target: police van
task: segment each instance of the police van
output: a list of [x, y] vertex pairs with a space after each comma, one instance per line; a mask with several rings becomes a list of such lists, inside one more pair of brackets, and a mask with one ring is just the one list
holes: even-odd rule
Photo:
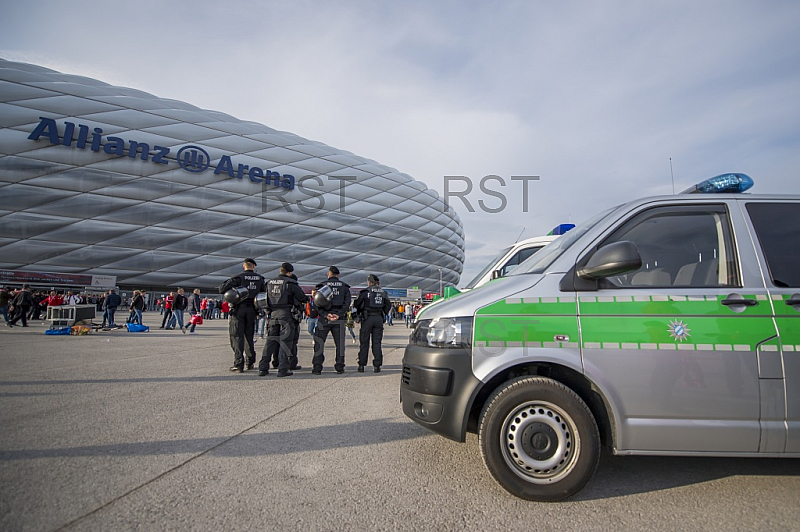
[[401, 393], [403, 412], [417, 423], [453, 440], [465, 442], [466, 431], [476, 432], [484, 463], [494, 478], [510, 493], [529, 500], [554, 501], [574, 495], [589, 481], [598, 464], [602, 444], [618, 455], [800, 457], [800, 196], [740, 194], [753, 184], [745, 174], [725, 174], [698, 184], [685, 194], [640, 199], [605, 211], [567, 233], [515, 269], [510, 275], [432, 307], [416, 325], [404, 354]]
[[413, 323], [422, 318], [422, 314], [426, 312], [440, 302], [460, 294], [479, 287], [495, 279], [509, 275], [511, 271], [544, 247], [555, 240], [558, 236], [573, 228], [575, 224], [560, 224], [547, 235], [534, 237], [518, 242], [504, 249], [483, 268], [467, 285], [460, 289], [452, 287], [445, 287], [441, 298], [422, 308], [414, 319]]
[[493, 279], [505, 276], [509, 274], [519, 265], [548, 244], [558, 238], [558, 234], [549, 234], [551, 235], [533, 237], [516, 243], [504, 249], [492, 260], [465, 286], [461, 290], [462, 292], [474, 289], [484, 285]]

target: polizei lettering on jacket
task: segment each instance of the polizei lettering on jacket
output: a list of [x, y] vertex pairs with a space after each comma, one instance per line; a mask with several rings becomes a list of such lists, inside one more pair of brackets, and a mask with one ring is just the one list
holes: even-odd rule
[[[168, 158], [172, 148], [155, 145], [151, 147], [148, 143], [125, 139], [115, 136], [104, 136], [101, 128], [65, 121], [63, 131], [59, 131], [59, 126], [54, 119], [40, 116], [40, 122], [27, 138], [36, 142], [44, 136], [53, 144], [105, 153], [165, 165], [172, 164]], [[175, 160], [182, 169], [194, 173], [199, 173], [213, 167], [216, 175], [224, 174], [231, 178], [242, 179], [246, 177], [254, 183], [263, 183], [291, 190], [295, 188], [295, 177], [288, 174], [282, 174], [254, 166], [235, 164], [229, 155], [223, 155], [215, 167], [210, 164], [210, 157], [204, 149], [198, 146], [184, 146], [179, 150]]]

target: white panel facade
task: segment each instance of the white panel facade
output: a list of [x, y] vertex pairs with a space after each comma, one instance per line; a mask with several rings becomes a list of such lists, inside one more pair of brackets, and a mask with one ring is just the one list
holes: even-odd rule
[[386, 287], [438, 290], [440, 273], [445, 284], [457, 285], [464, 263], [464, 236], [461, 222], [433, 190], [392, 168], [347, 152], [258, 124], [131, 89], [111, 86], [99, 81], [0, 59], [0, 269], [116, 276], [120, 285], [213, 287], [240, 270], [243, 257], [255, 257], [260, 272], [270, 276], [284, 260], [292, 262], [303, 285], [323, 280], [328, 266], [337, 264], [345, 281], [362, 285], [368, 272], [378, 274]]

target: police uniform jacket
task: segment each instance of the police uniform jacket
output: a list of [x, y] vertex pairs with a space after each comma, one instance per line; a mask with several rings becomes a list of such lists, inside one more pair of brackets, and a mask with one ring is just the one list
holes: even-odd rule
[[328, 314], [336, 314], [343, 317], [350, 306], [351, 300], [351, 294], [349, 285], [340, 280], [334, 276], [321, 283], [316, 286], [317, 289], [327, 285], [331, 288], [333, 295], [330, 309], [326, 310], [319, 309], [321, 318]]
[[248, 296], [239, 301], [238, 306], [245, 305], [254, 306], [254, 301], [257, 294], [264, 291], [266, 283], [264, 277], [252, 270], [246, 270], [241, 273], [227, 280], [220, 286], [219, 291], [222, 295], [231, 288], [244, 287], [248, 289]]
[[385, 316], [391, 309], [391, 302], [387, 292], [378, 286], [371, 286], [360, 291], [359, 295], [355, 302], [354, 306], [364, 318], [373, 315]]
[[271, 318], [285, 319], [292, 317], [292, 309], [307, 302], [307, 297], [298, 284], [296, 280], [286, 275], [281, 274], [277, 277], [269, 280], [266, 284], [267, 300]]

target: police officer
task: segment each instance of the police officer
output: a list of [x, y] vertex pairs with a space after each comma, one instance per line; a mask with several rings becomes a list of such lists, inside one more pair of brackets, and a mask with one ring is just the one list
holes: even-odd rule
[[379, 278], [371, 273], [367, 279], [368, 287], [360, 292], [354, 305], [362, 320], [360, 332], [360, 347], [358, 357], [358, 372], [363, 372], [368, 360], [368, 353], [371, 339], [372, 347], [374, 372], [379, 374], [383, 361], [382, 348], [381, 344], [382, 340], [385, 317], [391, 310], [391, 302], [386, 291], [379, 286]]
[[268, 281], [266, 289], [267, 299], [267, 310], [269, 315], [267, 344], [263, 347], [262, 357], [259, 363], [259, 376], [266, 376], [269, 372], [270, 359], [278, 356], [278, 377], [284, 377], [292, 375], [292, 366], [297, 366], [296, 359], [292, 352], [292, 346], [297, 326], [293, 313], [295, 307], [303, 304], [307, 301], [307, 297], [291, 274], [293, 267], [290, 263], [284, 262], [277, 277]]
[[[291, 352], [292, 356], [290, 360], [290, 369], [291, 371], [302, 369], [299, 365], [298, 354], [298, 347], [300, 332], [300, 325], [302, 322], [305, 312], [305, 303], [308, 299], [307, 296], [304, 301], [296, 303], [295, 307], [292, 310], [292, 316], [295, 322], [295, 331], [292, 340]], [[292, 273], [288, 275], [297, 282], [298, 280], [297, 276]]]
[[343, 374], [345, 366], [345, 314], [351, 303], [350, 286], [338, 279], [339, 269], [335, 266], [331, 266], [327, 273], [328, 279], [316, 286], [318, 296], [323, 293], [321, 289], [327, 286], [331, 292], [331, 298], [327, 310], [318, 305], [319, 317], [317, 326], [314, 333], [314, 350], [312, 374], [321, 375], [324, 360], [324, 344], [329, 331], [332, 335], [336, 349], [336, 355], [334, 368], [338, 374]]
[[[308, 297], [302, 303], [296, 300], [295, 305], [292, 309], [292, 317], [295, 323], [295, 331], [291, 341], [290, 371], [302, 369], [298, 364], [298, 345], [300, 333], [300, 323], [302, 322], [305, 312], [305, 304], [308, 300]], [[279, 366], [279, 351], [275, 351], [272, 356], [271, 366], [277, 369]], [[298, 278], [292, 271], [286, 275], [297, 282]]]
[[254, 304], [254, 299], [257, 294], [264, 291], [265, 279], [253, 270], [257, 264], [253, 258], [246, 258], [243, 263], [243, 272], [229, 279], [220, 286], [219, 292], [225, 295], [228, 301], [228, 291], [238, 288], [244, 288], [238, 298], [234, 297], [228, 302], [233, 306], [229, 316], [229, 332], [232, 348], [234, 352], [234, 365], [229, 369], [233, 372], [243, 373], [245, 365], [244, 351], [247, 355], [247, 370], [252, 369], [255, 363], [254, 334], [255, 330], [256, 312]]

